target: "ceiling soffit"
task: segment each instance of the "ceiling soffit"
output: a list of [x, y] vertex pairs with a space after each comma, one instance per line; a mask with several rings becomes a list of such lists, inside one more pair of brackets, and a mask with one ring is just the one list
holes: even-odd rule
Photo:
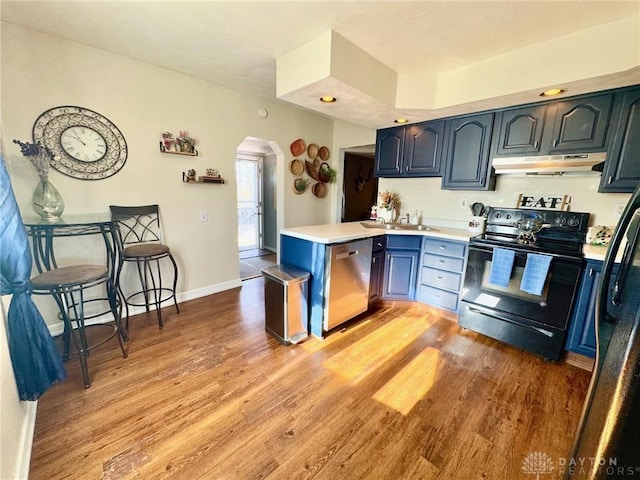
[[[325, 32], [313, 40], [278, 58], [276, 64], [277, 98], [321, 114], [371, 128], [380, 128], [393, 125], [393, 120], [402, 117], [414, 122], [464, 113], [541, 101], [539, 91], [556, 86], [567, 88], [567, 95], [574, 95], [640, 83], [640, 17], [633, 16], [577, 32], [452, 70], [437, 72], [430, 71], [407, 74], [398, 74], [334, 31]], [[324, 104], [318, 100], [323, 94], [338, 97], [338, 103]]]

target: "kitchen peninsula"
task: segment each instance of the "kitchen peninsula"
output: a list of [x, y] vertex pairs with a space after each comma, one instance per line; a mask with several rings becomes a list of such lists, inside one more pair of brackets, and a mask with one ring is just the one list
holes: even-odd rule
[[[419, 264], [422, 265], [423, 258], [431, 258], [425, 249], [436, 248], [438, 252], [444, 252], [443, 263], [453, 260], [457, 263], [454, 269], [458, 271], [442, 277], [445, 281], [452, 276], [457, 276], [455, 288], [445, 287], [441, 292], [445, 303], [438, 305], [453, 310], [457, 309], [458, 294], [454, 291], [461, 286], [465, 258], [454, 258], [460, 253], [466, 257], [466, 244], [472, 234], [464, 229], [434, 226], [424, 230], [397, 228], [386, 229], [383, 224], [376, 228], [368, 228], [359, 222], [318, 225], [281, 229], [281, 263], [294, 266], [310, 273], [309, 294], [310, 331], [315, 337], [323, 338], [328, 329], [325, 325], [327, 291], [330, 279], [328, 273], [328, 246], [344, 244], [358, 240], [375, 238], [382, 250], [386, 244], [387, 251], [383, 258], [386, 266], [384, 281], [372, 283], [380, 287], [384, 284], [390, 295], [382, 295], [383, 298], [412, 300], [416, 298], [428, 300], [428, 295], [434, 293], [431, 286], [425, 285], [424, 294], [420, 284], [416, 289]], [[393, 287], [399, 283], [406, 286], [405, 295], [400, 295]], [[369, 284], [370, 278], [367, 272], [360, 281]], [[454, 304], [448, 300], [455, 295]], [[427, 238], [439, 243], [426, 242]], [[382, 269], [373, 271], [383, 273]]]

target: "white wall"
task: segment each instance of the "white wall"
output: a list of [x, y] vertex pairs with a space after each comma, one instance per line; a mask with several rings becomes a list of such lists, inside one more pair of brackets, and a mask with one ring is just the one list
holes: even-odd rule
[[[180, 292], [196, 292], [238, 280], [235, 162], [236, 148], [246, 136], [252, 136], [275, 141], [286, 154], [291, 142], [298, 138], [311, 139], [320, 145], [332, 145], [333, 122], [329, 119], [277, 102], [250, 97], [189, 76], [9, 24], [2, 23], [2, 111], [7, 163], [19, 204], [24, 214], [31, 214], [30, 197], [37, 180], [35, 172], [11, 140], [15, 139], [30, 140], [33, 121], [46, 109], [60, 105], [80, 105], [99, 112], [115, 123], [126, 137], [129, 153], [125, 167], [111, 178], [98, 181], [80, 181], [52, 171], [50, 179], [65, 198], [66, 213], [107, 212], [109, 204], [160, 203], [166, 241], [170, 244], [178, 260], [181, 276], [178, 288]], [[286, 185], [279, 185], [279, 191], [284, 197], [284, 226], [324, 223], [328, 220], [328, 202], [320, 203], [310, 193], [298, 196], [293, 193], [285, 175]], [[197, 139], [198, 157], [186, 157], [159, 153], [158, 146], [160, 132], [166, 130], [176, 133], [184, 128]], [[181, 182], [181, 172], [193, 167], [201, 175], [207, 167], [216, 168], [227, 181], [226, 185], [188, 184]], [[209, 223], [199, 222], [200, 210], [208, 210]], [[262, 106], [268, 109], [269, 116], [263, 119], [257, 113]]]

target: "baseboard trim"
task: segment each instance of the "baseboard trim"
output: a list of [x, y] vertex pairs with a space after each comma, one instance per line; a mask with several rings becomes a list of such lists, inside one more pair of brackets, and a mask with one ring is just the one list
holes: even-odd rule
[[[232, 280], [185, 292], [177, 293], [176, 298], [179, 303], [203, 297], [242, 286], [242, 280], [239, 278]], [[113, 320], [112, 315], [105, 315], [92, 319], [86, 322], [87, 326], [109, 322]], [[62, 321], [48, 326], [50, 332], [52, 336], [62, 335], [64, 329]], [[146, 313], [145, 307], [129, 307], [129, 315], [132, 316], [139, 314]]]
[[27, 480], [29, 476], [29, 472], [31, 455], [34, 435], [37, 407], [38, 401], [24, 402], [26, 411], [19, 441], [19, 445], [14, 476], [15, 480]]

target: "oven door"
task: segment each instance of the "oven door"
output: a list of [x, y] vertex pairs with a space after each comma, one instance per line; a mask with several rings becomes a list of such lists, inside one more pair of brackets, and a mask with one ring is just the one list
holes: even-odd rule
[[506, 317], [516, 321], [520, 319], [528, 323], [532, 322], [543, 326], [551, 326], [561, 330], [566, 329], [581, 269], [582, 262], [580, 258], [556, 256], [552, 260], [541, 295], [535, 295], [519, 290], [527, 258], [527, 252], [516, 248], [514, 263], [511, 278], [506, 288], [488, 283], [492, 265], [493, 247], [470, 245], [469, 254], [463, 290], [463, 300], [470, 306], [486, 312], [490, 311], [501, 317]]

